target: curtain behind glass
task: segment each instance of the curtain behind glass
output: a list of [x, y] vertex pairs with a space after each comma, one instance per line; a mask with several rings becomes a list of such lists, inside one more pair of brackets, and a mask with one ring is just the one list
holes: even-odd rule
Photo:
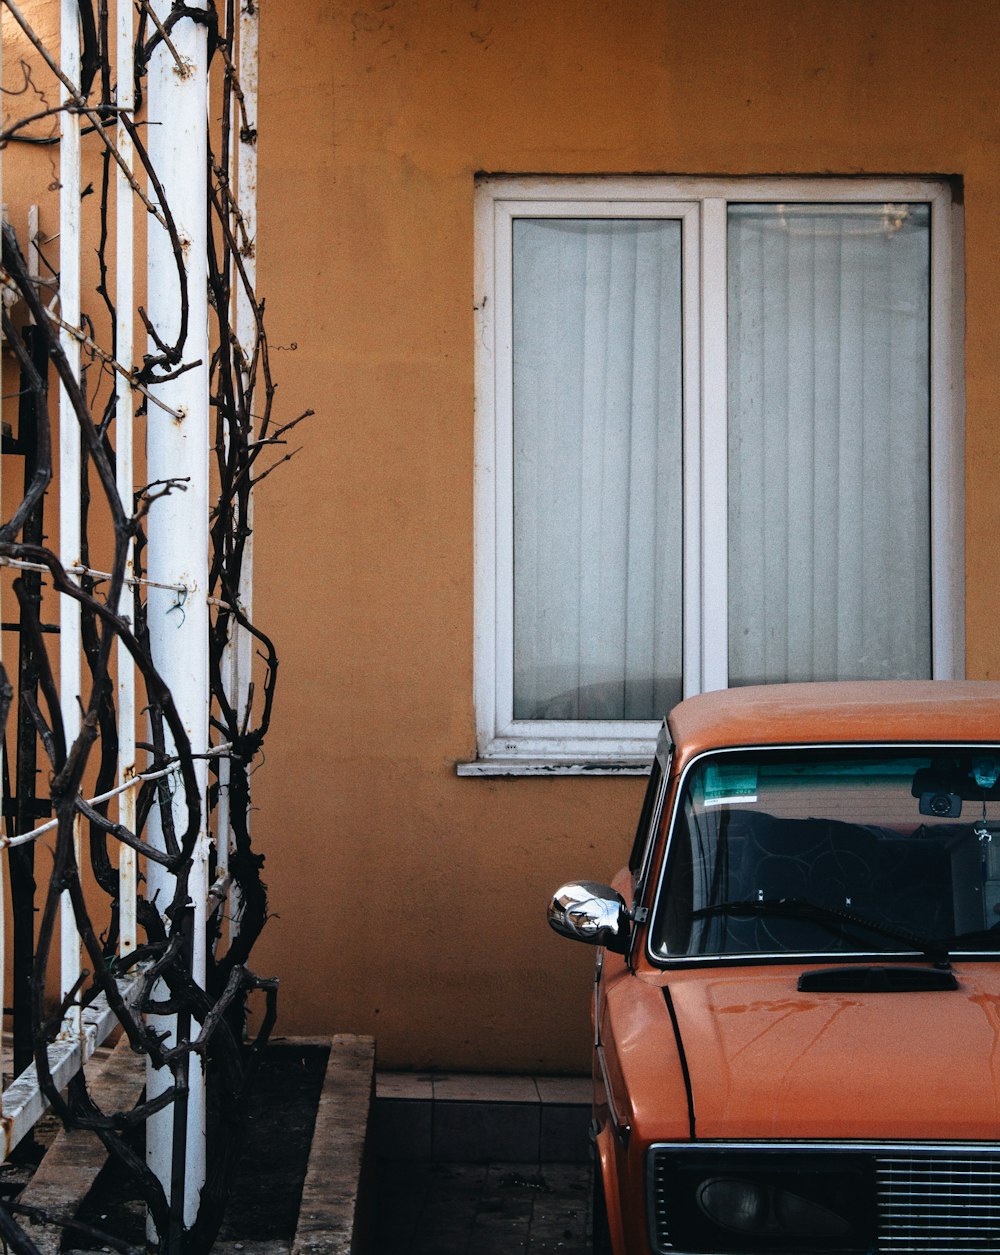
[[513, 224], [514, 573], [514, 716], [519, 719], [658, 719], [681, 695], [681, 229], [676, 220], [518, 219]]
[[931, 671], [929, 474], [929, 211], [926, 206], [736, 205], [729, 210], [729, 684], [819, 679], [928, 677]]

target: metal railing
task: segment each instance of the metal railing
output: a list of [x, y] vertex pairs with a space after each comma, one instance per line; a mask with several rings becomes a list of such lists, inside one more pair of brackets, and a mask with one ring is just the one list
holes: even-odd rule
[[[0, 27], [20, 49], [21, 73], [44, 103], [57, 82], [60, 104], [4, 118], [5, 164], [19, 156], [14, 137], [58, 149], [58, 222], [42, 223], [36, 207], [27, 208], [27, 261], [10, 230], [4, 238], [5, 370], [18, 386], [4, 389], [6, 443], [25, 456], [25, 495], [0, 476], [0, 617], [20, 631], [18, 667], [0, 639], [8, 706], [21, 735], [39, 740], [49, 758], [50, 799], [16, 797], [31, 773], [4, 762], [5, 795], [0, 860], [50, 845], [60, 917], [37, 922], [32, 1019], [34, 1061], [3, 1089], [4, 1152], [9, 1153], [119, 1024], [149, 1059], [145, 1105], [148, 1161], [163, 1190], [172, 1250], [196, 1223], [206, 1174], [206, 1059], [242, 990], [271, 986], [246, 973], [250, 937], [239, 934], [248, 888], [259, 898], [248, 852], [248, 771], [269, 717], [273, 664], [263, 685], [264, 712], [253, 725], [255, 645], [270, 659], [270, 645], [251, 622], [253, 487], [256, 458], [292, 425], [269, 430], [271, 389], [255, 283], [258, 0], [172, 7], [168, 0], [117, 0], [113, 39], [95, 38], [88, 0], [1, 0]], [[27, 530], [43, 507], [29, 475], [25, 413], [35, 404], [43, 444], [45, 370], [58, 374], [58, 533], [52, 551]], [[87, 190], [98, 161], [103, 161], [96, 310], [85, 310]], [[106, 871], [101, 851], [108, 838], [117, 849], [116, 880], [105, 908], [104, 971], [87, 907]], [[11, 903], [0, 875], [0, 994], [5, 1008], [11, 983], [4, 943]], [[30, 19], [60, 4], [60, 49], [47, 48]], [[48, 362], [32, 372], [26, 326], [47, 344]], [[90, 474], [102, 484], [108, 516], [95, 526]], [[210, 57], [221, 57], [221, 100], [210, 103]], [[46, 985], [47, 946], [59, 934], [58, 976]], [[98, 788], [111, 739], [116, 741], [113, 785]], [[49, 660], [42, 633], [58, 631], [58, 656]], [[94, 877], [82, 875], [88, 826]], [[137, 413], [145, 423], [145, 451], [135, 449]], [[152, 1206], [151, 1237], [166, 1227]], [[219, 494], [210, 503], [212, 451]], [[134, 344], [138, 322], [146, 328], [145, 350]], [[45, 451], [39, 443], [30, 465], [44, 468]], [[213, 137], [206, 119], [222, 115], [221, 131]], [[96, 740], [102, 745], [99, 766], [87, 756]], [[18, 819], [33, 808], [39, 819], [19, 827]], [[24, 669], [25, 634], [35, 670]], [[107, 571], [92, 554], [112, 552]], [[54, 1013], [58, 1031], [43, 1032]]]

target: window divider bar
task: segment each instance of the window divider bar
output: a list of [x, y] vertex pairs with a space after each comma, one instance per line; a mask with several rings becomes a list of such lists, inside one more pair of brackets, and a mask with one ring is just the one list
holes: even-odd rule
[[690, 671], [686, 681], [691, 693], [724, 689], [728, 684], [728, 483], [727, 382], [727, 201], [721, 197], [707, 199], [702, 203], [701, 258], [700, 262], [702, 363], [701, 387], [700, 480], [697, 507], [699, 515], [701, 549], [691, 579], [685, 581], [692, 593], [696, 587], [700, 595], [688, 597], [701, 610], [701, 667]]
[[514, 527], [513, 474], [514, 442], [513, 419], [513, 212], [510, 206], [497, 204], [496, 209], [496, 253], [492, 258], [494, 301], [492, 313], [486, 308], [492, 353], [494, 410], [491, 416], [494, 461], [492, 479], [494, 526], [492, 541], [495, 555], [496, 579], [494, 596], [495, 636], [488, 646], [496, 655], [496, 677], [494, 693], [494, 715], [496, 731], [503, 738], [514, 718], [514, 660], [513, 656], [514, 608], [513, 531]]
[[702, 486], [702, 322], [704, 306], [701, 297], [702, 220], [700, 207], [692, 207], [683, 222], [682, 293], [683, 361], [683, 416], [682, 453], [683, 466], [682, 599], [682, 696], [686, 698], [700, 691], [703, 655], [702, 638], [702, 557], [703, 545], [701, 508]]
[[475, 333], [474, 344], [475, 364], [474, 561], [474, 594], [475, 604], [473, 654], [474, 698], [477, 755], [484, 756], [495, 734], [497, 635], [496, 631], [497, 563], [496, 553], [495, 376], [494, 335], [496, 205], [488, 186], [481, 183], [476, 186], [476, 202], [474, 243], [475, 265], [473, 306]]
[[954, 264], [953, 250], [960, 235], [960, 210], [942, 190], [931, 202], [931, 327], [930, 331], [931, 397], [930, 463], [931, 467], [931, 598], [932, 674], [935, 679], [965, 678], [965, 665], [964, 458], [964, 425], [962, 353], [964, 330], [960, 315], [965, 306], [961, 289], [962, 267]]

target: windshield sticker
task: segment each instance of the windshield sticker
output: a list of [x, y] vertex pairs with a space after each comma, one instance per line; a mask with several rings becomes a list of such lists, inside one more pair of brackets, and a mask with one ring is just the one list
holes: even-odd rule
[[756, 766], [716, 765], [708, 764], [705, 769], [704, 778], [704, 806], [756, 802], [757, 798], [757, 770]]

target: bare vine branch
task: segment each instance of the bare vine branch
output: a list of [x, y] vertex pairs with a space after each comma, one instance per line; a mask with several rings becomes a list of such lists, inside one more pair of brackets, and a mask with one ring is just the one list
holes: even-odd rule
[[[221, 1168], [234, 1163], [241, 1108], [253, 1069], [275, 1021], [277, 982], [254, 975], [247, 960], [268, 917], [267, 894], [249, 832], [250, 782], [270, 722], [279, 663], [273, 643], [239, 602], [251, 522], [251, 489], [294, 454], [287, 451], [262, 470], [256, 469], [264, 451], [281, 446], [307, 413], [276, 423], [264, 314], [247, 267], [255, 245], [228, 173], [232, 143], [256, 144], [256, 132], [236, 65], [235, 5], [196, 7], [177, 0], [162, 20], [145, 0], [136, 0], [136, 110], [119, 110], [107, 0], [79, 0], [81, 81], [74, 85], [15, 0], [2, 0], [39, 60], [23, 61], [24, 85], [5, 97], [25, 104], [0, 130], [0, 145], [58, 142], [33, 130], [67, 111], [87, 121], [80, 129], [102, 158], [99, 185], [84, 202], [96, 216], [97, 255], [94, 306], [76, 327], [55, 311], [51, 280], [33, 277], [11, 226], [2, 228], [3, 331], [20, 370], [18, 451], [25, 457], [24, 492], [0, 527], [0, 562], [21, 568], [15, 583], [23, 656], [16, 676], [0, 668], [0, 727], [15, 723], [19, 746], [40, 747], [48, 764], [49, 798], [25, 797], [33, 772], [4, 773], [5, 842], [11, 845], [17, 815], [54, 814], [53, 869], [42, 894], [30, 970], [30, 1043], [41, 1090], [65, 1123], [93, 1129], [150, 1211], [161, 1251], [201, 1252], [210, 1248], [227, 1172], [214, 1173], [194, 1227], [178, 1235], [177, 1205], [127, 1140], [130, 1132], [164, 1109], [184, 1110], [191, 1056], [203, 1059], [225, 1115]], [[189, 300], [184, 250], [167, 195], [142, 140], [143, 81], [152, 51], [163, 44], [185, 74], [172, 34], [191, 21], [204, 25], [223, 88], [220, 121], [210, 133], [210, 230], [207, 244], [213, 347], [209, 386], [218, 494], [209, 519], [211, 724], [224, 739], [231, 830], [220, 829], [217, 786], [202, 797], [190, 739], [152, 653], [146, 616], [143, 570], [147, 517], [164, 496], [186, 488], [175, 478], [148, 483], [123, 503], [116, 484], [117, 398], [125, 388], [139, 417], [150, 403], [179, 419], [150, 389], [195, 367], [188, 342]], [[177, 274], [177, 338], [166, 342], [141, 306], [137, 311], [153, 347], [140, 364], [119, 360], [112, 284], [111, 171], [121, 170], [145, 221], [167, 232]], [[64, 1092], [53, 1079], [48, 1054], [67, 1014], [100, 996], [105, 998], [132, 1045], [171, 1078], [166, 1090], [123, 1113], [100, 1110], [82, 1072]], [[57, 380], [81, 431], [82, 555], [69, 570], [45, 541], [41, 520], [46, 490], [54, 478], [50, 375]], [[135, 823], [114, 817], [119, 732], [112, 656], [117, 644], [127, 651], [140, 686], [150, 733], [136, 745], [146, 757], [145, 780], [136, 779]], [[193, 920], [189, 884], [199, 831], [205, 819], [229, 852], [229, 871], [209, 910], [207, 987], [192, 980]], [[119, 953], [119, 880], [111, 853], [118, 848], [166, 869], [173, 877], [170, 902], [136, 901], [143, 938], [131, 953]], [[63, 712], [49, 649], [59, 604], [78, 605], [87, 681], [77, 720]], [[66, 995], [54, 994], [47, 975], [65, 894], [90, 968]], [[263, 663], [261, 682], [233, 693], [226, 664], [237, 631], [254, 640]], [[35, 1246], [7, 1210], [0, 1208], [0, 1237], [12, 1250], [34, 1255]], [[129, 1245], [71, 1220], [22, 1209], [17, 1213], [63, 1225], [130, 1255]], [[253, 314], [248, 343], [239, 343], [232, 312], [235, 291], [245, 294]], [[242, 903], [238, 930], [223, 936], [221, 902], [230, 883]], [[247, 998], [264, 999], [259, 1032], [251, 1043], [244, 1040]], [[86, 365], [79, 377], [60, 343], [60, 332], [78, 341]], [[35, 78], [47, 74], [64, 88], [68, 102], [55, 107]], [[148, 1016], [175, 1015], [182, 1030], [170, 1041]], [[130, 1005], [118, 982], [138, 973], [141, 988]], [[131, 161], [116, 146], [116, 121], [130, 138]], [[77, 833], [83, 822], [89, 835], [86, 857], [77, 858]], [[110, 532], [113, 560], [90, 555]], [[151, 814], [159, 814], [162, 844], [146, 835]], [[124, 589], [131, 589], [131, 614], [121, 610]], [[94, 782], [95, 801], [84, 798], [84, 781]]]

